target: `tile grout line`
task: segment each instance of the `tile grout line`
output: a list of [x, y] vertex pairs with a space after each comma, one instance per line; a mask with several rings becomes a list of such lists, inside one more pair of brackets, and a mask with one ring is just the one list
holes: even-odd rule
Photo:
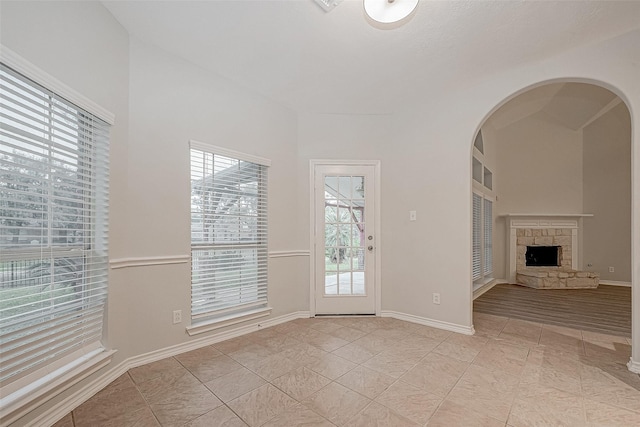
[[[546, 345], [541, 344], [545, 328], [542, 324], [535, 344], [530, 341], [526, 344], [509, 340], [500, 340], [499, 336], [503, 333], [512, 318], [506, 318], [496, 337], [490, 336], [476, 335], [486, 340], [469, 362], [463, 361], [466, 365], [454, 383], [442, 398], [421, 387], [417, 387], [405, 381], [402, 377], [423, 362], [429, 355], [437, 354], [450, 359], [460, 360], [456, 357], [439, 353], [435, 351], [457, 334], [448, 334], [445, 338], [437, 339], [425, 334], [418, 333], [414, 328], [405, 327], [405, 324], [400, 325], [390, 321], [388, 326], [371, 329], [367, 332], [350, 326], [342, 325], [328, 333], [301, 324], [297, 336], [306, 332], [313, 331], [320, 332], [328, 337], [341, 339], [346, 342], [329, 352], [320, 347], [322, 342], [312, 344], [292, 336], [293, 332], [277, 332], [273, 329], [272, 334], [263, 333], [257, 336], [248, 335], [248, 339], [236, 350], [226, 353], [211, 345], [213, 349], [232, 360], [240, 367], [250, 372], [265, 381], [265, 385], [271, 386], [292, 399], [298, 405], [312, 412], [324, 420], [331, 421], [301, 402], [307, 398], [333, 383], [339, 385], [368, 400], [366, 405], [349, 418], [350, 422], [372, 406], [374, 402], [387, 408], [390, 412], [403, 418], [408, 418], [386, 405], [376, 401], [379, 397], [392, 387], [400, 383], [415, 387], [426, 393], [432, 394], [441, 399], [425, 423], [426, 425], [441, 408], [443, 404], [469, 371], [470, 367], [477, 361], [480, 354], [489, 348], [492, 343], [502, 344], [528, 349], [524, 361], [526, 365], [536, 348], [542, 348], [557, 349], [561, 352], [558, 357], [571, 361], [561, 353], [568, 353], [580, 360], [584, 357], [586, 360], [603, 358], [603, 362], [620, 364], [611, 359], [604, 359], [607, 355], [598, 353], [596, 358], [591, 358], [587, 355], [584, 331], [579, 330], [581, 343], [582, 355], [578, 350], [577, 354], [568, 349], [564, 349], [561, 341], [555, 344], [551, 342]], [[371, 370], [379, 374], [389, 376], [388, 373], [364, 365], [370, 361], [390, 349], [394, 342], [402, 342], [418, 336], [437, 341], [437, 344], [406, 369], [391, 383], [373, 398], [363, 395], [359, 392], [338, 382], [339, 379], [359, 368]], [[253, 344], [261, 346], [270, 352], [267, 357], [282, 353], [299, 345], [308, 346], [322, 352], [321, 356], [330, 355], [354, 365], [346, 371], [333, 379], [309, 367], [310, 363], [300, 365], [270, 380], [264, 377], [228, 354]], [[300, 400], [290, 395], [272, 382], [300, 368], [306, 369], [330, 382], [327, 385]], [[387, 342], [382, 350], [377, 351], [372, 356], [361, 362], [357, 362], [333, 353], [351, 344], [357, 345], [356, 341], [367, 337], [377, 338]], [[220, 407], [225, 407], [241, 420], [245, 422], [243, 418], [225, 402], [217, 396], [215, 392], [207, 387], [205, 383], [189, 369], [178, 359], [172, 355], [171, 359], [197, 379], [199, 385], [203, 385], [205, 389], [220, 401], [220, 405], [184, 423], [190, 423]], [[579, 367], [578, 375], [580, 382], [580, 397], [583, 419], [587, 420], [587, 399], [584, 388], [584, 371]], [[358, 330], [365, 334], [353, 340], [341, 338], [332, 334], [336, 331], [347, 327]], [[138, 393], [142, 396], [146, 406], [151, 412], [158, 424], [162, 425], [159, 420], [146, 397], [141, 393], [138, 383], [134, 381], [129, 369], [126, 373], [128, 378], [135, 386]], [[513, 393], [505, 424], [507, 426], [519, 393]], [[277, 350], [271, 347], [266, 347], [261, 345], [262, 340], [276, 340]], [[596, 401], [626, 411], [634, 413], [640, 412], [615, 404]], [[516, 391], [520, 390], [524, 380], [523, 372], [521, 371], [515, 386]], [[270, 422], [285, 413], [288, 409], [286, 408], [279, 413], [266, 420], [261, 420], [263, 424]], [[461, 346], [463, 351], [470, 350], [476, 351], [474, 347], [466, 347], [464, 340], [461, 344], [451, 343], [452, 345]], [[71, 413], [71, 425], [77, 426], [75, 408]], [[283, 337], [287, 337], [295, 341], [295, 344], [287, 345]], [[260, 386], [242, 394], [243, 396], [254, 391]], [[365, 347], [362, 347], [370, 353], [374, 353]], [[381, 333], [386, 329], [389, 333]], [[226, 373], [216, 378], [229, 374]], [[376, 334], [377, 330], [382, 332]]]

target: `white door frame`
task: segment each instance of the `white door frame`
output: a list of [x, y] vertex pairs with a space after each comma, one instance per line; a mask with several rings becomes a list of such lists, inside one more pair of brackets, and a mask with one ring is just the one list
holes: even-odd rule
[[376, 250], [374, 251], [375, 267], [374, 272], [375, 278], [374, 282], [375, 302], [375, 316], [381, 316], [381, 229], [380, 225], [381, 221], [380, 212], [380, 160], [333, 160], [311, 159], [309, 170], [309, 193], [310, 207], [309, 212], [310, 224], [309, 228], [310, 238], [310, 303], [309, 310], [311, 318], [316, 316], [316, 294], [315, 290], [316, 272], [316, 244], [315, 179], [315, 172], [316, 166], [330, 166], [334, 165], [347, 166], [374, 166], [374, 177], [375, 189], [374, 193], [375, 201], [374, 211], [375, 215], [375, 219], [374, 230], [376, 238]]

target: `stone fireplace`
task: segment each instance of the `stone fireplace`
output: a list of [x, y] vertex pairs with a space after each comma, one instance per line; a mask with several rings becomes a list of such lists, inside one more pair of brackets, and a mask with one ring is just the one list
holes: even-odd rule
[[599, 279], [597, 274], [590, 272], [578, 271], [579, 250], [578, 239], [578, 234], [582, 217], [592, 215], [543, 215], [509, 214], [506, 220], [508, 240], [507, 254], [508, 258], [508, 282], [536, 288], [592, 288], [598, 286]]
[[[516, 228], [516, 271], [531, 267], [563, 267], [566, 269], [576, 269], [578, 256], [577, 251], [578, 247], [577, 238], [577, 228], [565, 227], [567, 228]], [[527, 265], [527, 253], [531, 258], [532, 247], [534, 252], [543, 252], [539, 249], [558, 247], [557, 258], [557, 263], [553, 265]], [[574, 246], [576, 247], [576, 253], [574, 258]], [[574, 245], [574, 233], [576, 241]]]

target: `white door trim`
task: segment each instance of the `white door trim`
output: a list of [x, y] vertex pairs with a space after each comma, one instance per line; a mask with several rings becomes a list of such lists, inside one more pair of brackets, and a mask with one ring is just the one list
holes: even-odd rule
[[310, 299], [310, 303], [309, 307], [310, 317], [315, 317], [316, 311], [315, 272], [316, 274], [315, 259], [316, 252], [315, 243], [315, 228], [316, 224], [315, 217], [315, 172], [316, 166], [344, 165], [349, 166], [374, 166], [375, 198], [376, 203], [374, 207], [375, 217], [375, 222], [374, 227], [376, 239], [375, 262], [375, 279], [374, 283], [375, 295], [375, 316], [381, 316], [381, 250], [382, 246], [381, 237], [381, 218], [380, 213], [381, 209], [380, 186], [380, 167], [381, 165], [379, 160], [337, 160], [311, 159], [309, 170], [309, 217], [310, 221], [309, 225], [310, 241], [310, 286], [309, 291]]

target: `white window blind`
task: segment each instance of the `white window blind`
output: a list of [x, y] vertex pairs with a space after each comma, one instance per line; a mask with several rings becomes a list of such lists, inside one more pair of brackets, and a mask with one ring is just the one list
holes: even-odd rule
[[191, 164], [191, 209], [192, 319], [211, 318], [265, 307], [267, 302], [267, 165], [257, 161], [248, 161], [241, 155], [235, 156], [224, 150], [192, 143], [190, 152]]
[[104, 310], [107, 292], [108, 164], [109, 125], [0, 63], [0, 344], [2, 348], [0, 368], [0, 385], [5, 386], [35, 371], [46, 371], [47, 367], [101, 344]]
[[482, 226], [481, 219], [482, 212], [481, 208], [482, 204], [482, 197], [474, 192], [473, 195], [473, 208], [472, 231], [472, 268], [473, 280], [477, 280], [482, 276], [481, 239]]
[[493, 263], [492, 252], [492, 226], [493, 222], [492, 217], [492, 201], [485, 198], [484, 201], [483, 224], [484, 222], [483, 239], [483, 256], [484, 268], [483, 272], [485, 276], [490, 275], [492, 272]]

